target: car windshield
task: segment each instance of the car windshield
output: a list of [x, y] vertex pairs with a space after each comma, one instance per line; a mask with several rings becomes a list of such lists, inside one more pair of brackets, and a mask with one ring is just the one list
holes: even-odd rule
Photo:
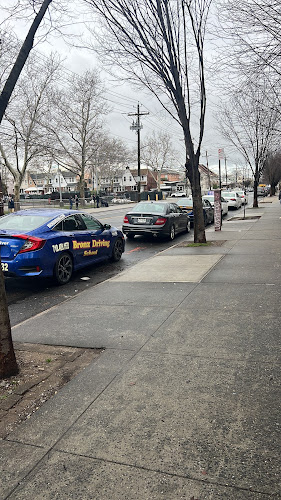
[[212, 195], [207, 195], [202, 198], [211, 202], [211, 203], [214, 202], [214, 196]]
[[148, 203], [142, 202], [137, 204], [131, 212], [136, 213], [150, 213], [152, 212], [158, 214], [164, 214], [166, 211], [166, 206], [165, 204], [157, 203]]
[[41, 226], [49, 220], [51, 216], [36, 215], [26, 214], [20, 214], [14, 213], [0, 218], [0, 230], [12, 230], [24, 232], [25, 231], [30, 231], [35, 229]]

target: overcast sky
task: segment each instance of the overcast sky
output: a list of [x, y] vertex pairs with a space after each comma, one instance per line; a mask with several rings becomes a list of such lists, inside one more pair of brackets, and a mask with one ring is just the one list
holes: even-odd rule
[[[126, 83], [113, 81], [112, 77], [102, 71], [101, 75], [104, 81], [108, 102], [112, 110], [107, 117], [107, 127], [112, 136], [120, 138], [131, 148], [137, 147], [137, 140], [136, 133], [129, 129], [133, 119], [127, 114], [136, 112], [138, 101], [141, 111], [150, 113], [141, 119], [143, 127], [140, 137], [145, 137], [153, 132], [164, 131], [171, 135], [175, 149], [179, 152], [179, 164], [184, 165], [184, 150], [182, 130], [161, 106], [153, 95], [146, 92], [138, 92]], [[216, 130], [216, 121], [213, 115], [217, 98], [215, 89], [209, 88], [207, 99], [207, 110], [204, 139], [201, 154], [200, 162], [206, 165], [206, 152], [208, 152], [209, 167], [214, 171], [218, 171], [218, 148], [224, 148], [227, 159], [228, 170], [243, 166], [243, 161], [239, 160], [239, 154], [232, 150]], [[80, 74], [87, 69], [97, 68], [101, 72], [101, 65], [93, 52], [67, 45], [61, 38], [48, 35], [47, 40], [37, 45], [34, 50], [44, 58], [53, 51], [58, 52], [64, 59], [64, 70]], [[15, 22], [10, 21], [10, 27], [20, 39], [24, 39], [30, 24], [19, 21]], [[68, 28], [72, 33], [81, 30], [82, 23], [77, 23]], [[6, 0], [0, 0], [0, 8], [7, 5]], [[3, 13], [0, 9], [0, 19], [3, 19]]]

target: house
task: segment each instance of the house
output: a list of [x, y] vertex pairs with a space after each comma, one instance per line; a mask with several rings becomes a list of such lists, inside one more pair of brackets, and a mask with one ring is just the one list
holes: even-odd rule
[[[129, 193], [134, 191], [137, 192], [138, 190], [138, 169], [133, 169], [128, 166], [123, 171], [115, 175], [113, 179], [109, 179], [108, 177], [100, 177], [99, 182], [99, 186], [101, 191], [106, 192], [112, 192], [115, 194], [120, 194]], [[140, 169], [140, 191], [149, 191], [153, 189], [157, 189], [157, 178], [154, 173], [148, 167]]]
[[212, 189], [215, 183], [218, 187], [219, 182], [219, 178], [217, 174], [216, 174], [203, 164], [199, 164], [200, 180], [202, 194], [206, 193], [207, 192], [211, 189]]

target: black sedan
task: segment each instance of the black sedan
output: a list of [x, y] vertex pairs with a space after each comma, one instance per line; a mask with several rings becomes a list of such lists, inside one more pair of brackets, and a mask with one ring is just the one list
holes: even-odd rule
[[149, 234], [155, 236], [162, 236], [169, 237], [169, 239], [173, 240], [176, 234], [182, 232], [189, 232], [190, 228], [190, 221], [187, 213], [183, 212], [176, 203], [157, 201], [144, 201], [138, 203], [132, 210], [125, 215], [123, 222], [122, 231], [128, 238], [132, 238], [136, 235], [140, 235]]
[[[190, 219], [191, 225], [193, 225], [194, 218], [193, 209], [193, 201], [192, 197], [188, 197], [190, 198], [183, 198], [177, 202], [179, 207], [188, 214], [188, 215]], [[211, 204], [208, 200], [204, 199], [202, 199], [204, 222], [205, 226], [210, 223], [214, 222], [214, 210]]]

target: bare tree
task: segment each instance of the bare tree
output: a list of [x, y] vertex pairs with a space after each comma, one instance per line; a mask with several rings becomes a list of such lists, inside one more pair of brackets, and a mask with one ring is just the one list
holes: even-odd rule
[[93, 177], [95, 176], [97, 180], [101, 177], [109, 179], [110, 191], [113, 191], [114, 178], [120, 174], [124, 169], [133, 159], [133, 152], [127, 148], [123, 141], [117, 138], [110, 137], [108, 133], [104, 132], [100, 134], [99, 141], [95, 145], [96, 149], [91, 168], [90, 168]]
[[[14, 351], [11, 334], [11, 328], [7, 304], [5, 292], [4, 279], [2, 269], [0, 267], [0, 378], [8, 377], [18, 373], [18, 367], [15, 356]], [[24, 65], [32, 48], [35, 34], [52, 0], [44, 0], [38, 13], [35, 17], [32, 23], [26, 38], [20, 50], [17, 58], [10, 72], [0, 96], [0, 125], [8, 104], [8, 103], [18, 79]]]
[[266, 98], [267, 92], [267, 88], [266, 81], [262, 80], [259, 85], [250, 83], [242, 89], [235, 91], [228, 104], [222, 106], [218, 119], [223, 136], [239, 151], [252, 171], [254, 178], [254, 199], [253, 206], [258, 207], [257, 188], [261, 175], [262, 175], [270, 149], [274, 146], [278, 136], [277, 131], [277, 127], [280, 117], [278, 112], [275, 108], [271, 108]]
[[[132, 81], [139, 82], [151, 91], [182, 128], [186, 151], [186, 171], [191, 185], [194, 204], [194, 242], [206, 242], [202, 203], [199, 168], [198, 170], [201, 145], [203, 137], [206, 105], [206, 98], [204, 68], [204, 42], [206, 26], [211, 0], [183, 0], [179, 2], [175, 0], [84, 0], [104, 21], [104, 35], [99, 37], [105, 50], [103, 60], [110, 60], [111, 65], [118, 66]], [[195, 149], [193, 137], [197, 138]]]
[[141, 156], [144, 163], [152, 169], [152, 175], [157, 184], [158, 191], [160, 187], [161, 176], [163, 169], [168, 168], [173, 166], [176, 157], [176, 153], [173, 147], [170, 135], [165, 132], [159, 132], [157, 135], [154, 131], [153, 134], [143, 140], [142, 145]]
[[52, 55], [43, 65], [32, 59], [26, 63], [24, 74], [19, 80], [14, 93], [13, 99], [9, 105], [2, 121], [2, 127], [0, 131], [0, 153], [5, 165], [12, 175], [14, 182], [15, 208], [17, 211], [20, 206], [20, 189], [28, 166], [36, 159], [46, 153], [48, 146], [48, 142], [47, 135], [44, 128], [40, 125], [40, 121], [48, 112], [48, 95], [51, 86], [57, 74], [60, 64]]
[[270, 186], [270, 196], [274, 195], [276, 191], [276, 187], [280, 181], [281, 179], [281, 153], [280, 151], [278, 152], [269, 154], [266, 160], [265, 166], [263, 174], [263, 178]]
[[97, 156], [97, 151], [100, 144], [100, 135], [103, 129], [103, 116], [108, 112], [108, 107], [103, 97], [104, 89], [97, 71], [86, 71], [82, 76], [74, 75], [68, 83], [65, 88], [57, 91], [53, 96], [52, 119], [48, 115], [45, 125], [53, 137], [53, 141], [56, 145], [55, 150], [54, 157], [57, 163], [65, 169], [74, 173], [79, 179], [79, 190], [80, 196], [83, 200], [85, 196], [85, 173], [94, 162]]
[[242, 64], [255, 74], [260, 73], [264, 74], [265, 70], [270, 70], [270, 74], [275, 73], [280, 77], [281, 73], [280, 46], [281, 48], [281, 12], [279, 0], [263, 0], [262, 2], [258, 0], [228, 0], [219, 3], [219, 16], [224, 32], [234, 40], [235, 44], [232, 44], [233, 51], [236, 55], [239, 62], [239, 67]]

